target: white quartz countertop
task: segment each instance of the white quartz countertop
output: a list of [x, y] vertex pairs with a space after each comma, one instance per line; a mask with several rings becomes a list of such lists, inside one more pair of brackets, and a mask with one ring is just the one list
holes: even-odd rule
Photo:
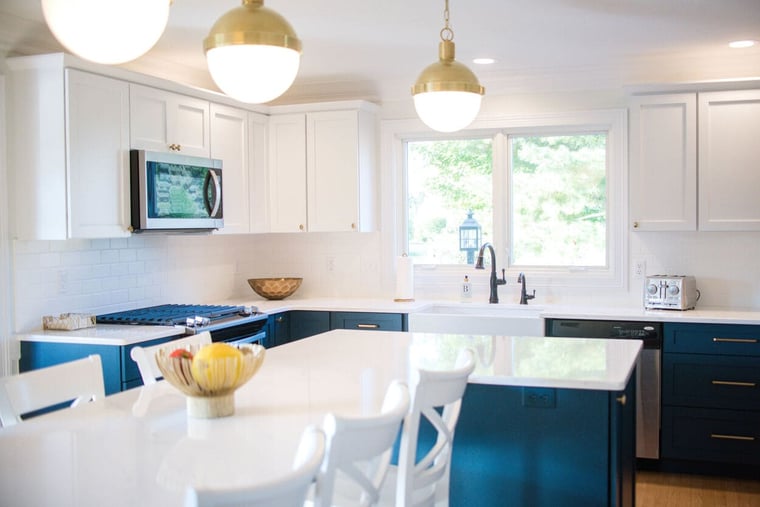
[[[737, 324], [760, 325], [760, 310], [750, 309], [706, 308], [684, 311], [660, 310], [648, 310], [638, 307], [604, 307], [588, 305], [571, 306], [567, 305], [537, 304], [523, 306], [512, 304], [485, 305], [478, 303], [461, 303], [453, 301], [420, 300], [411, 302], [396, 302], [391, 299], [332, 298], [287, 299], [278, 301], [244, 298], [239, 298], [215, 303], [221, 304], [257, 307], [260, 312], [271, 314], [294, 310], [399, 313], [425, 312], [435, 305], [458, 306], [465, 308], [486, 307], [491, 312], [503, 310], [506, 314], [517, 309], [534, 311], [537, 318], [550, 318], [697, 323]], [[95, 327], [72, 331], [32, 331], [16, 335], [20, 341], [30, 341], [124, 346], [164, 337], [182, 334], [182, 328], [158, 326], [99, 325]]]
[[0, 430], [0, 491], [3, 505], [28, 505], [142, 507], [182, 505], [185, 489], [190, 485], [227, 489], [270, 480], [290, 469], [298, 440], [306, 426], [321, 423], [326, 413], [334, 412], [349, 416], [378, 413], [385, 390], [393, 379], [407, 380], [410, 368], [451, 369], [463, 346], [474, 349], [478, 363], [470, 382], [506, 385], [609, 390], [621, 390], [632, 373], [641, 344], [638, 340], [609, 340], [448, 335], [377, 331], [335, 330], [268, 350], [262, 367], [251, 380], [235, 392], [235, 415], [216, 419], [194, 419], [187, 416], [185, 397], [165, 381], [125, 391], [100, 400], [35, 418]]
[[185, 329], [181, 327], [107, 324], [98, 324], [93, 327], [69, 331], [61, 330], [41, 330], [17, 335], [17, 339], [21, 341], [60, 343], [69, 343], [95, 345], [125, 346], [149, 341], [160, 338], [183, 335]]

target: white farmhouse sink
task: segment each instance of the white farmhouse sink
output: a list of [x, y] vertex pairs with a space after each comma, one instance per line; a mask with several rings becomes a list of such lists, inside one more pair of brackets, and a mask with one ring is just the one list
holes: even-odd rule
[[419, 312], [410, 313], [408, 318], [409, 332], [427, 332], [457, 334], [509, 335], [514, 336], [544, 336], [544, 323], [540, 315], [543, 310], [540, 306], [505, 304], [442, 303], [433, 305]]

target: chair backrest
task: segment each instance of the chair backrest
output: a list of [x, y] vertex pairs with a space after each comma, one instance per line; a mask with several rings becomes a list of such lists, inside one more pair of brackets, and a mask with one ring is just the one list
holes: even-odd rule
[[157, 345], [146, 347], [136, 346], [131, 349], [130, 356], [137, 364], [144, 385], [156, 383], [157, 379], [162, 377], [163, 375], [159, 368], [155, 358], [156, 352], [160, 349], [164, 349], [169, 353], [174, 350], [182, 348], [187, 348], [191, 346], [201, 346], [212, 342], [211, 336], [209, 332], [203, 332]]
[[13, 425], [21, 421], [21, 416], [28, 413], [72, 401], [71, 407], [84, 402], [105, 398], [104, 378], [100, 355], [91, 355], [85, 358], [5, 377], [0, 378], [0, 421], [4, 427]]
[[304, 430], [294, 460], [292, 472], [272, 481], [249, 487], [229, 490], [216, 490], [188, 489], [185, 498], [185, 507], [220, 507], [245, 506], [268, 507], [303, 507], [310, 487], [314, 481], [325, 454], [325, 434], [319, 429], [311, 425]]
[[[410, 389], [412, 393], [412, 401], [410, 411], [404, 421], [399, 450], [399, 459], [396, 488], [396, 507], [407, 507], [432, 506], [438, 502], [448, 506], [450, 466], [455, 427], [459, 416], [462, 400], [469, 376], [475, 368], [474, 353], [467, 348], [460, 356], [454, 369], [449, 371], [413, 370], [410, 380]], [[426, 418], [432, 425], [437, 434], [435, 443], [425, 455], [418, 459], [417, 455], [419, 430], [422, 417]]]
[[349, 506], [366, 506], [375, 505], [379, 499], [380, 489], [388, 471], [392, 449], [400, 430], [401, 424], [409, 409], [410, 403], [409, 390], [405, 383], [395, 380], [388, 387], [379, 415], [367, 417], [344, 417], [329, 413], [322, 424], [327, 437], [327, 452], [318, 477], [314, 497], [314, 507], [327, 507], [333, 504], [336, 480], [347, 480], [340, 492], [345, 496], [350, 495]]

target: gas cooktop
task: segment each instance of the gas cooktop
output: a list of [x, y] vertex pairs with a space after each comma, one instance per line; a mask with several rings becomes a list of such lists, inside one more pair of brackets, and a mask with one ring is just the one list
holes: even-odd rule
[[255, 308], [241, 306], [209, 305], [166, 304], [156, 306], [104, 314], [96, 317], [97, 323], [110, 324], [159, 325], [179, 325], [184, 326], [188, 325], [189, 320], [200, 321], [207, 325], [219, 320], [235, 319], [237, 317], [244, 319], [254, 315], [259, 315]]

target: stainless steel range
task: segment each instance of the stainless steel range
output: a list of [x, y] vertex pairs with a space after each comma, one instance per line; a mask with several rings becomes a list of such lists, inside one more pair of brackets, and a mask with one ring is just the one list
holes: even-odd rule
[[149, 325], [161, 325], [179, 327], [183, 328], [185, 335], [194, 334], [206, 331], [210, 332], [213, 342], [221, 341], [233, 344], [250, 343], [263, 343], [266, 338], [267, 315], [259, 312], [255, 307], [216, 305], [200, 305], [166, 304], [106, 314], [96, 316], [96, 322], [103, 324]]

